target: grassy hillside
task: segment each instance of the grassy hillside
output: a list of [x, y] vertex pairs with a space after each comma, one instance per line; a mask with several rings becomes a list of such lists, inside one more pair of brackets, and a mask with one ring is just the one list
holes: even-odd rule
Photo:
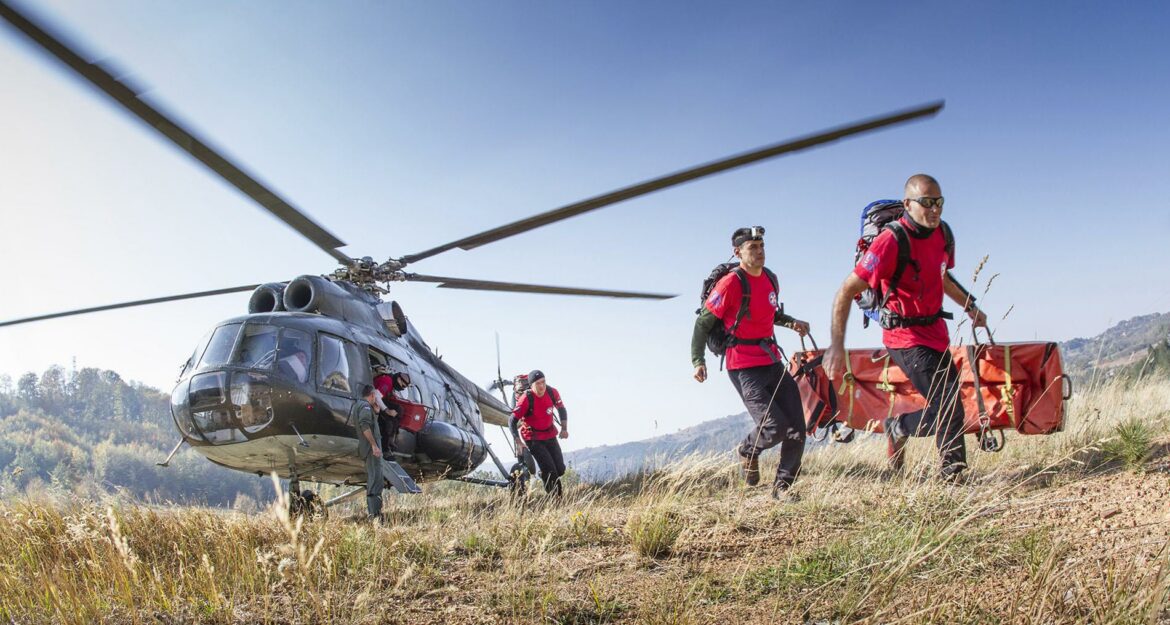
[[170, 416], [168, 396], [154, 389], [125, 381], [115, 372], [86, 368], [71, 374], [56, 366], [39, 375], [28, 373], [15, 382], [0, 377], [0, 498], [51, 490], [95, 497], [118, 492], [146, 501], [191, 503], [256, 508], [256, 501], [270, 499], [266, 480], [219, 467], [189, 449], [182, 450], [167, 468], [156, 467], [180, 438]]
[[294, 524], [277, 508], [254, 516], [206, 509], [145, 507], [112, 499], [99, 505], [61, 495], [0, 503], [0, 620], [24, 623], [327, 623], [896, 623], [1156, 623], [1170, 620], [1170, 564], [1166, 542], [1170, 527], [1170, 384], [1145, 384], [1132, 389], [1110, 386], [1073, 399], [1067, 431], [1051, 437], [1012, 437], [1001, 454], [972, 453], [973, 481], [950, 487], [929, 479], [935, 465], [929, 440], [912, 441], [907, 476], [887, 475], [880, 441], [828, 446], [811, 452], [794, 502], [774, 503], [763, 488], [744, 488], [731, 457], [695, 459], [674, 468], [618, 483], [573, 486], [563, 502], [553, 503], [536, 493], [513, 502], [502, 492], [443, 483], [422, 496], [391, 498], [382, 528], [354, 523], [341, 510], [328, 519]]

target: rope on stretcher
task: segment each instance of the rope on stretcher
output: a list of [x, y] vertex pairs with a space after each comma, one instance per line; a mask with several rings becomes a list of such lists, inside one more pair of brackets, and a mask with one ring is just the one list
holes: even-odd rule
[[855, 395], [854, 391], [855, 385], [855, 377], [852, 372], [851, 359], [846, 351], [846, 372], [843, 377], [843, 383], [841, 388], [838, 392], [838, 395], [848, 393], [849, 405], [846, 423], [852, 423], [852, 419], [854, 414], [854, 407]]
[[1011, 366], [1011, 349], [1010, 345], [1004, 345], [1005, 375], [1005, 382], [1001, 389], [1001, 400], [1003, 403], [1010, 422], [1013, 428], [1017, 427], [1014, 403], [1014, 396], [1012, 383]]
[[882, 381], [876, 385], [876, 389], [888, 392], [889, 402], [887, 418], [893, 418], [896, 397], [895, 388], [889, 381], [889, 368], [891, 359], [888, 353], [885, 357], [885, 362], [882, 374]]

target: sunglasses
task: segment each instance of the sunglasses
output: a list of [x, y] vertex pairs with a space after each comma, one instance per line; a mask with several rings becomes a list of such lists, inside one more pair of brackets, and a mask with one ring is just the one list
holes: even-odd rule
[[917, 202], [925, 208], [930, 209], [936, 206], [941, 209], [944, 203], [944, 197], [940, 196], [938, 197], [925, 197], [913, 198], [912, 201]]

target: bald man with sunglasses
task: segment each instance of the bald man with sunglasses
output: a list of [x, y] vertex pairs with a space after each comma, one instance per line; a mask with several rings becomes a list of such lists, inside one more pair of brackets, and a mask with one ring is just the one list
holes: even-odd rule
[[[971, 318], [974, 327], [986, 327], [986, 315], [974, 304], [974, 298], [952, 278], [949, 270], [954, 267], [954, 250], [941, 217], [944, 201], [939, 182], [927, 174], [910, 176], [904, 187], [903, 215], [879, 234], [836, 294], [832, 310], [831, 344], [824, 358], [824, 369], [830, 378], [839, 382], [846, 370], [845, 329], [853, 299], [869, 287], [887, 295], [881, 314], [883, 341], [892, 361], [903, 370], [917, 391], [928, 401], [924, 409], [887, 418], [883, 425], [887, 437], [889, 466], [899, 472], [904, 464], [904, 447], [908, 436], [935, 436], [941, 462], [940, 478], [950, 481], [958, 480], [967, 466], [963, 429], [964, 416], [959, 394], [959, 374], [949, 353], [949, 336], [946, 321], [951, 315], [941, 309], [944, 294], [962, 306]], [[891, 225], [905, 232], [911, 258], [899, 278], [895, 278], [899, 247], [898, 235]], [[891, 293], [891, 281], [897, 281]]]

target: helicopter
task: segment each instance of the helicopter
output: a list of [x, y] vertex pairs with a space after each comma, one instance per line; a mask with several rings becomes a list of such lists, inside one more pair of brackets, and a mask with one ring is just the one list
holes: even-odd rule
[[[644, 181], [413, 253], [377, 261], [372, 256], [354, 257], [339, 250], [347, 244], [264, 184], [99, 64], [86, 60], [77, 46], [0, 0], [0, 18], [141, 121], [333, 258], [339, 266], [324, 274], [104, 305], [0, 322], [8, 326], [131, 307], [251, 291], [246, 313], [220, 322], [199, 342], [185, 362], [171, 396], [171, 411], [180, 439], [161, 466], [166, 466], [184, 444], [214, 463], [235, 470], [287, 479], [293, 506], [301, 506], [301, 481], [360, 488], [323, 503], [328, 507], [364, 492], [365, 468], [357, 453], [358, 435], [352, 414], [362, 388], [370, 383], [375, 365], [409, 375], [410, 382], [397, 397], [402, 420], [384, 471], [389, 486], [401, 493], [420, 493], [419, 482], [451, 479], [498, 487], [513, 487], [524, 477], [506, 466], [488, 444], [483, 429], [488, 425], [508, 426], [512, 407], [491, 392], [506, 385], [499, 371], [491, 388], [482, 388], [437, 356], [397, 301], [384, 299], [394, 283], [419, 282], [450, 289], [653, 300], [675, 297], [668, 294], [506, 282], [413, 273], [406, 267], [454, 249], [469, 250], [627, 200], [737, 168], [888, 127], [934, 116], [944, 105], [938, 101], [779, 142]], [[469, 475], [489, 456], [504, 479], [488, 479]]]

